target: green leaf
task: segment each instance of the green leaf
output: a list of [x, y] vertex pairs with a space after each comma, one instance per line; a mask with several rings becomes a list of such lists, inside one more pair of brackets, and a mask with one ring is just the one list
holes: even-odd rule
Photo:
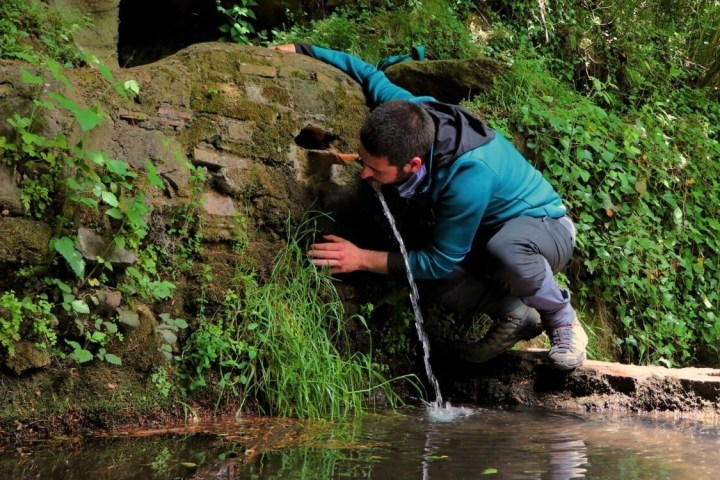
[[159, 299], [164, 299], [170, 297], [173, 291], [177, 287], [171, 282], [165, 281], [155, 282], [153, 289], [153, 294]]
[[95, 108], [86, 108], [82, 107], [72, 100], [71, 100], [61, 93], [56, 92], [52, 92], [47, 96], [58, 102], [59, 105], [71, 112], [80, 126], [82, 131], [88, 131], [98, 126], [102, 123], [102, 118]]
[[44, 83], [44, 79], [40, 76], [36, 76], [24, 69], [21, 69], [21, 75], [22, 81], [28, 84], [38, 85], [42, 85]]
[[498, 473], [498, 470], [494, 468], [486, 468], [482, 473], [483, 475], [487, 475], [494, 474]]
[[105, 211], [105, 213], [112, 218], [117, 219], [119, 219], [118, 220], [122, 218], [122, 212], [117, 208], [111, 208]]
[[104, 202], [112, 207], [118, 207], [119, 203], [116, 197], [112, 192], [108, 191], [104, 191], [101, 193], [101, 197], [103, 201]]
[[83, 349], [78, 342], [73, 341], [69, 340], [64, 340], [73, 350], [71, 356], [79, 363], [84, 363], [93, 359], [93, 354], [87, 350]]
[[95, 164], [100, 166], [104, 166], [106, 162], [107, 155], [105, 152], [96, 150], [87, 150], [86, 153], [87, 158]]
[[85, 314], [89, 314], [90, 312], [89, 306], [88, 306], [86, 302], [80, 299], [79, 299], [72, 301], [71, 304], [73, 310], [78, 313]]
[[66, 261], [77, 277], [82, 278], [85, 272], [85, 262], [80, 252], [75, 247], [74, 242], [70, 237], [66, 236], [53, 241], [53, 249], [58, 252]]
[[63, 67], [56, 61], [51, 58], [46, 58], [45, 63], [48, 67], [51, 73], [54, 78], [62, 83], [67, 89], [72, 89], [72, 85], [68, 78], [61, 71]]
[[126, 80], [123, 84], [124, 89], [127, 91], [131, 92], [134, 96], [138, 95], [140, 90], [139, 85], [137, 81], [133, 79], [129, 79], [131, 80]]
[[96, 65], [101, 75], [110, 83], [114, 83], [114, 77], [109, 67], [102, 63], [98, 62]]
[[80, 348], [75, 350], [71, 355], [79, 363], [85, 363], [93, 359], [93, 354], [89, 351], [85, 349]]
[[164, 183], [157, 173], [157, 170], [153, 163], [148, 159], [145, 164], [147, 172], [147, 177], [150, 183], [164, 190], [166, 188]]
[[129, 167], [128, 163], [124, 161], [108, 158], [106, 161], [106, 167], [110, 173], [122, 176], [127, 176], [129, 175], [128, 171]]
[[104, 360], [109, 363], [115, 365], [122, 365], [122, 360], [117, 356], [113, 354], [107, 353], [106, 353], [104, 357]]

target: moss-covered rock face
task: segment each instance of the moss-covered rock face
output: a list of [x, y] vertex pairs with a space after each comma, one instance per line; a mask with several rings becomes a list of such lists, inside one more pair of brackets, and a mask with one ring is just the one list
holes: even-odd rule
[[[20, 200], [22, 182], [31, 172], [16, 163], [4, 168], [3, 207], [0, 219], [0, 272], [0, 294], [13, 289], [20, 300], [33, 283], [59, 305], [63, 300], [60, 290], [46, 287], [42, 280], [47, 268], [72, 287], [72, 296], [90, 304], [93, 324], [116, 323], [124, 340], [114, 339], [105, 346], [124, 361], [121, 369], [129, 375], [147, 375], [166, 364], [160, 348], [169, 340], [157, 334], [164, 325], [161, 314], [184, 319], [192, 325], [198, 310], [210, 311], [222, 303], [239, 270], [256, 272], [261, 281], [272, 269], [274, 259], [288, 237], [287, 227], [301, 220], [308, 210], [332, 210], [349, 199], [360, 184], [354, 169], [327, 164], [308, 154], [309, 149], [349, 152], [357, 150], [357, 132], [367, 112], [361, 88], [340, 72], [306, 56], [230, 44], [210, 43], [195, 45], [161, 61], [115, 73], [116, 78], [137, 80], [140, 93], [133, 101], [114, 96], [99, 72], [90, 68], [63, 71], [73, 88], [52, 83], [36, 93], [45, 99], [48, 91], [60, 91], [81, 106], [95, 105], [108, 114], [101, 125], [83, 134], [69, 112], [60, 108], [45, 111], [35, 131], [49, 139], [59, 134], [85, 149], [105, 152], [138, 173], [132, 191], [144, 194], [149, 232], [139, 245], [126, 245], [131, 261], [119, 264], [104, 250], [122, 226], [105, 212], [107, 204], [94, 208], [75, 202], [65, 202], [64, 186], [55, 190], [56, 200], [43, 215], [22, 211]], [[0, 361], [22, 378], [4, 383], [19, 398], [48, 360], [26, 346], [38, 340], [29, 334], [17, 357], [0, 350]], [[80, 246], [82, 238], [103, 239], [98, 251], [85, 255], [87, 278], [78, 282], [59, 254], [48, 247], [51, 237], [67, 236]], [[171, 280], [175, 288], [170, 298], [148, 296], [140, 283], [121, 283], [126, 268], [157, 265], [158, 280]], [[26, 113], [21, 107], [33, 97], [14, 73], [0, 90], [0, 106]], [[57, 313], [63, 335], [82, 340], [82, 329], [91, 326], [90, 320], [74, 321], [72, 311]], [[148, 181], [146, 162], [151, 160], [166, 187], [164, 191]], [[108, 258], [115, 268], [100, 276], [96, 268], [99, 256]], [[173, 331], [175, 355], [188, 332]], [[3, 120], [1, 127], [11, 140], [14, 136], [13, 127]], [[206, 182], [192, 180], [193, 170], [205, 172]], [[132, 326], [116, 319], [119, 313], [138, 322]], [[191, 232], [177, 233], [190, 222]], [[78, 375], [93, 374], [89, 369], [79, 369]], [[88, 399], [106, 392], [87, 392]], [[112, 293], [115, 302], [105, 300]], [[62, 174], [73, 175], [72, 168]]]

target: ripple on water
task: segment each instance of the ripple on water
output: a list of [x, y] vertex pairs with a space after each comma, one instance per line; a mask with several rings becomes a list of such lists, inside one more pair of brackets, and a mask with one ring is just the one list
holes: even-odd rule
[[440, 423], [451, 423], [470, 416], [480, 410], [479, 408], [458, 407], [454, 407], [448, 402], [443, 406], [439, 406], [434, 403], [430, 403], [426, 404], [426, 416], [431, 422]]

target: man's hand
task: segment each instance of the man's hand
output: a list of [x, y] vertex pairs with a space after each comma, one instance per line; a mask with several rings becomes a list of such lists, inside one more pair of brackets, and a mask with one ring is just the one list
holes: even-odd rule
[[293, 44], [286, 44], [282, 45], [278, 45], [273, 48], [278, 51], [296, 53], [295, 45]]
[[323, 237], [327, 242], [313, 244], [307, 254], [312, 258], [313, 264], [319, 267], [329, 266], [331, 273], [347, 273], [359, 270], [369, 271], [387, 274], [387, 252], [381, 252], [361, 249], [350, 242], [340, 237], [333, 235], [324, 235]]

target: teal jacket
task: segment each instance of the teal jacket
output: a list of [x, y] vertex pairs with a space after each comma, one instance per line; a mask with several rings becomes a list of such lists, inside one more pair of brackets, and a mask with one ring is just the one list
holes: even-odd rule
[[[311, 56], [342, 70], [361, 85], [371, 107], [393, 100], [405, 100], [417, 103], [427, 110], [436, 122], [436, 142], [426, 165], [428, 173], [414, 194], [429, 197], [434, 219], [432, 239], [424, 248], [409, 250], [408, 255], [410, 269], [416, 279], [437, 279], [448, 275], [471, 249], [475, 235], [480, 227], [497, 225], [519, 216], [561, 218], [566, 212], [562, 200], [546, 179], [500, 134], [493, 131], [460, 107], [443, 104], [428, 96], [416, 96], [392, 83], [381, 70], [351, 55], [306, 44], [296, 44], [297, 51]], [[400, 254], [390, 253], [388, 267], [391, 273], [403, 273], [404, 265]], [[439, 123], [437, 119], [442, 117], [442, 112], [452, 112], [457, 119]], [[475, 132], [467, 141], [458, 137], [467, 137], [468, 123]], [[457, 128], [459, 120], [464, 128]]]

